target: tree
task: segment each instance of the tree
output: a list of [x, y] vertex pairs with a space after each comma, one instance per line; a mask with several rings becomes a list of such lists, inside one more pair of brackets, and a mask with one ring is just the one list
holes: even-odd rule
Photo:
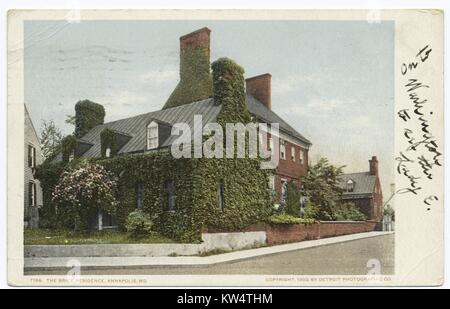
[[314, 205], [312, 213], [317, 217], [315, 219], [327, 221], [336, 220], [364, 220], [364, 215], [352, 204], [342, 202], [342, 196], [343, 190], [340, 185], [340, 177], [344, 174], [342, 170], [344, 166], [336, 167], [330, 164], [326, 158], [321, 158], [316, 164], [309, 167], [307, 176], [302, 178], [302, 195], [307, 197], [308, 201], [308, 205]]
[[393, 222], [394, 220], [395, 222], [395, 210], [391, 207], [392, 206], [388, 204], [388, 206], [387, 204], [383, 211], [383, 215], [385, 216], [389, 216]]
[[64, 225], [71, 225], [76, 229], [87, 229], [89, 226], [89, 222], [98, 211], [102, 210], [110, 214], [114, 214], [117, 207], [117, 203], [115, 195], [117, 185], [115, 177], [102, 166], [98, 164], [86, 162], [81, 162], [79, 165], [66, 169], [61, 175], [57, 184], [52, 193], [52, 200], [56, 206], [56, 212], [58, 217]]
[[66, 117], [65, 123], [75, 126], [76, 124], [76, 117], [75, 115], [71, 115], [67, 114]]
[[41, 128], [40, 141], [42, 152], [43, 155], [46, 160], [53, 156], [58, 150], [60, 146], [62, 138], [62, 134], [60, 130], [56, 126], [52, 120], [48, 121], [43, 120], [41, 124]]
[[286, 200], [285, 212], [293, 216], [300, 216], [300, 194], [299, 190], [296, 185], [292, 180], [287, 183]]

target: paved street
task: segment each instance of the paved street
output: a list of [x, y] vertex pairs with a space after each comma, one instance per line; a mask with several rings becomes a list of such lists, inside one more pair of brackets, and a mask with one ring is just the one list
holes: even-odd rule
[[[380, 261], [381, 274], [388, 275], [394, 273], [394, 234], [381, 236], [312, 248], [282, 253], [229, 263], [207, 266], [184, 266], [156, 267], [133, 269], [134, 268], [120, 269], [82, 270], [82, 275], [153, 275], [190, 274], [194, 275], [205, 274], [251, 274], [274, 275], [366, 275], [368, 271], [367, 262], [372, 259], [376, 259]], [[65, 271], [27, 271], [25, 275], [54, 275], [65, 274]]]

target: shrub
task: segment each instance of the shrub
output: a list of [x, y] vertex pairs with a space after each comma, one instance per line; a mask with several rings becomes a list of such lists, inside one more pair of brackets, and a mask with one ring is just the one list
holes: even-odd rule
[[294, 182], [292, 180], [287, 183], [286, 199], [286, 203], [285, 210], [287, 214], [298, 217], [300, 214], [300, 194], [299, 190]]
[[308, 200], [303, 210], [302, 218], [306, 219], [310, 219], [319, 220], [319, 208], [312, 202]]
[[365, 221], [366, 219], [365, 215], [360, 211], [358, 209], [354, 204], [350, 203], [342, 203], [335, 209], [334, 213], [336, 220], [341, 221]]
[[142, 238], [148, 236], [152, 233], [153, 221], [151, 217], [147, 214], [140, 210], [137, 210], [130, 213], [127, 218], [125, 223], [125, 227], [130, 237], [135, 238]]
[[315, 222], [316, 222], [316, 220], [309, 218], [301, 218], [297, 217], [287, 214], [283, 213], [285, 214], [279, 214], [273, 215], [269, 217], [268, 222], [271, 224], [311, 224]]
[[88, 229], [90, 220], [100, 209], [111, 214], [115, 214], [117, 203], [115, 196], [116, 186], [116, 178], [102, 166], [98, 164], [87, 162], [82, 162], [78, 165], [70, 166], [62, 172], [57, 183], [52, 192], [52, 201], [56, 206], [56, 215], [64, 227], [72, 225], [76, 229]]

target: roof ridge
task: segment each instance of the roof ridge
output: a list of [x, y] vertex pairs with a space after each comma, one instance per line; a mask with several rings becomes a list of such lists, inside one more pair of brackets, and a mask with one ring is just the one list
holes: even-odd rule
[[119, 121], [128, 120], [137, 117], [149, 115], [153, 113], [154, 113], [173, 110], [184, 108], [187, 106], [197, 104], [205, 101], [212, 100], [212, 98], [208, 98], [206, 99], [200, 100], [177, 106], [168, 108], [166, 109], [162, 109], [144, 113], [138, 114], [137, 115], [119, 119], [112, 121], [106, 122], [100, 125], [105, 125], [114, 123]]

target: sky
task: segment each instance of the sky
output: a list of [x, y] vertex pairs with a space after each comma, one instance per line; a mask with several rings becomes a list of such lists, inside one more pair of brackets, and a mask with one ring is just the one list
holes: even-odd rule
[[53, 120], [65, 135], [73, 132], [73, 126], [65, 123], [66, 115], [74, 115], [74, 105], [79, 100], [88, 99], [103, 105], [106, 111], [106, 122], [160, 109], [179, 81], [179, 37], [205, 26], [211, 29], [211, 61], [221, 57], [232, 58], [244, 68], [246, 78], [265, 73], [272, 74], [272, 109], [312, 142], [310, 161], [316, 161], [321, 157], [327, 157], [332, 164], [345, 166], [346, 173], [368, 171], [370, 158], [375, 154], [378, 158], [383, 191], [386, 200], [390, 194], [390, 184], [394, 182], [394, 22], [370, 23], [363, 21], [196, 21], [83, 21], [79, 24], [62, 21], [26, 21], [24, 27], [25, 101], [35, 126], [39, 130], [42, 120]]

